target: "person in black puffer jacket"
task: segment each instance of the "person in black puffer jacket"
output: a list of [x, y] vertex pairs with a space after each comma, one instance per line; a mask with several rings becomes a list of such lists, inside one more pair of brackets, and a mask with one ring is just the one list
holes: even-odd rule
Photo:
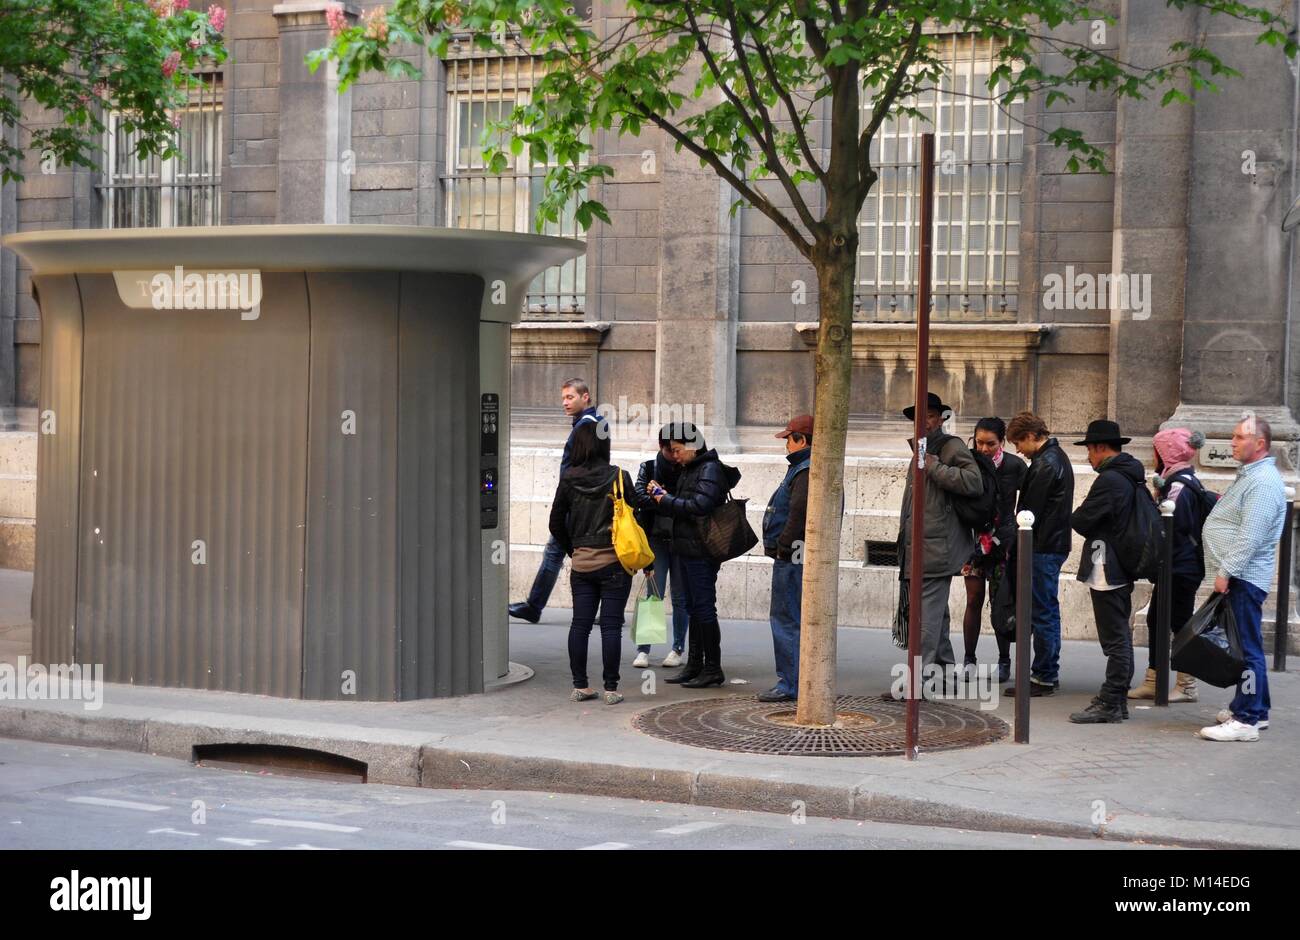
[[[665, 425], [659, 432], [659, 454], [641, 464], [635, 485], [637, 520], [646, 533], [656, 561], [646, 573], [655, 579], [655, 585], [660, 597], [666, 596], [665, 591], [671, 590], [672, 606], [672, 647], [663, 661], [663, 667], [676, 667], [681, 665], [686, 642], [688, 623], [688, 607], [684, 584], [672, 552], [673, 521], [670, 515], [658, 512], [658, 505], [647, 489], [651, 480], [658, 481], [671, 495], [675, 493], [680, 469], [671, 459], [670, 425]], [[637, 656], [633, 663], [634, 668], [643, 668], [649, 665], [650, 644], [637, 646]]]
[[573, 616], [567, 641], [574, 689], [570, 699], [579, 702], [597, 697], [587, 682], [587, 654], [589, 637], [599, 611], [602, 646], [604, 701], [611, 705], [624, 700], [618, 689], [624, 609], [631, 590], [631, 578], [618, 559], [613, 543], [613, 490], [616, 475], [621, 474], [623, 491], [630, 501], [634, 484], [628, 473], [610, 464], [610, 439], [595, 421], [579, 424], [572, 435], [572, 456], [569, 468], [562, 474], [549, 517], [549, 530], [562, 550], [571, 558], [571, 587], [573, 598]]
[[689, 649], [687, 665], [683, 671], [664, 680], [690, 689], [722, 684], [725, 680], [720, 661], [720, 629], [716, 607], [716, 581], [720, 566], [709, 554], [702, 541], [700, 522], [725, 502], [728, 494], [741, 479], [740, 470], [723, 464], [692, 423], [683, 423], [670, 426], [668, 433], [673, 462], [682, 468], [675, 494], [669, 494], [658, 481], [651, 480], [648, 488], [659, 512], [673, 519], [671, 550], [676, 558], [685, 588], [689, 612]]

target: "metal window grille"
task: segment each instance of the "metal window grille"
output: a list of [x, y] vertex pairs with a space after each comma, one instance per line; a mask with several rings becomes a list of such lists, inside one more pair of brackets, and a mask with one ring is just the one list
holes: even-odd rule
[[[919, 184], [920, 134], [933, 131], [936, 136], [933, 319], [942, 322], [1012, 321], [1016, 320], [1023, 142], [1021, 101], [1007, 107], [1007, 115], [990, 97], [986, 83], [995, 65], [996, 47], [990, 39], [961, 34], [944, 40], [947, 71], [938, 89], [925, 90], [912, 103], [928, 120], [905, 115], [885, 121], [871, 146], [871, 160], [880, 175], [860, 214], [855, 319], [885, 322], [914, 322], [916, 317], [916, 275], [919, 258]], [[864, 124], [871, 114], [869, 100], [861, 109]]]
[[163, 227], [218, 225], [221, 217], [222, 83], [220, 74], [198, 75], [199, 83], [191, 90], [189, 103], [175, 114], [180, 118], [178, 156], [164, 161], [153, 155], [141, 159], [134, 151], [138, 132], [124, 130], [120, 113], [109, 113], [106, 123], [105, 157], [100, 192], [103, 204], [103, 227], [108, 228]]
[[[481, 136], [489, 123], [505, 120], [516, 105], [527, 103], [536, 82], [543, 76], [545, 64], [528, 55], [476, 55], [450, 58], [447, 63], [449, 129], [447, 175], [443, 177], [448, 226], [518, 232], [534, 232], [535, 208], [542, 197], [547, 163], [534, 164], [526, 145], [511, 167], [501, 174], [491, 173], [482, 155]], [[535, 278], [527, 291], [525, 316], [530, 319], [581, 319], [585, 306], [586, 282], [586, 257], [581, 255], [563, 264], [549, 268]], [[585, 239], [575, 220], [576, 198], [564, 209], [558, 222], [547, 222], [543, 234]]]

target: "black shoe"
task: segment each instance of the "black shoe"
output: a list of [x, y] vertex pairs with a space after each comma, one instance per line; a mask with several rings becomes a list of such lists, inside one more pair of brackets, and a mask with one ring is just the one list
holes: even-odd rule
[[1000, 660], [998, 664], [998, 683], [1002, 684], [1010, 681], [1011, 673], [1011, 665], [1009, 660]]
[[1128, 720], [1130, 717], [1126, 699], [1120, 699], [1119, 706], [1123, 721], [1124, 720]]
[[535, 624], [540, 620], [541, 612], [534, 607], [529, 603], [525, 601], [508, 605], [509, 616]]
[[1120, 723], [1124, 719], [1118, 703], [1106, 701], [1097, 695], [1084, 711], [1069, 715], [1069, 720], [1073, 723], [1085, 724], [1100, 723]]
[[760, 702], [769, 703], [773, 703], [795, 701], [797, 697], [786, 694], [776, 687], [758, 694], [756, 699]]
[[695, 624], [690, 627], [693, 635], [689, 635], [687, 663], [680, 672], [668, 677], [663, 680], [670, 684], [681, 684], [694, 679], [703, 671], [703, 643], [699, 628]]
[[703, 669], [698, 676], [690, 680], [681, 683], [682, 688], [704, 688], [715, 685], [722, 685], [725, 681], [725, 676], [719, 667]]
[[[1051, 685], [1041, 683], [1031, 680], [1029, 684], [1030, 690], [1030, 697], [1045, 697], [1053, 695], [1059, 687], [1059, 683]], [[1009, 685], [1004, 690], [1004, 695], [1011, 697], [1015, 697], [1015, 685]]]

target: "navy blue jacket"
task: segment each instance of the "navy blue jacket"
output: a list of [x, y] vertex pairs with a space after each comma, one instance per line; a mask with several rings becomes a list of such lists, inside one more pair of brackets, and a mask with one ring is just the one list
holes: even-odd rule
[[566, 441], [563, 451], [560, 468], [561, 478], [569, 467], [573, 434], [573, 430], [585, 419], [599, 421], [603, 420], [595, 407], [589, 407], [572, 418], [572, 430]]
[[1204, 555], [1200, 539], [1201, 528], [1204, 520], [1201, 507], [1201, 499], [1195, 488], [1203, 486], [1192, 468], [1186, 467], [1172, 474], [1159, 489], [1159, 501], [1166, 500], [1176, 484], [1181, 484], [1175, 497], [1173, 557], [1172, 574], [1202, 580], [1205, 576]]

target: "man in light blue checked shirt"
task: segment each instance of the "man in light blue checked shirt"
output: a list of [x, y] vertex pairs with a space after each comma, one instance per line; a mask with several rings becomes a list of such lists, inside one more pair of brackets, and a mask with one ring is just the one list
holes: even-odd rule
[[1202, 534], [1207, 572], [1215, 574], [1214, 590], [1226, 594], [1240, 634], [1246, 667], [1230, 706], [1218, 714], [1218, 724], [1200, 730], [1201, 738], [1216, 741], [1258, 741], [1260, 729], [1267, 728], [1270, 702], [1261, 624], [1263, 603], [1272, 584], [1276, 562], [1276, 549], [1283, 530], [1286, 500], [1284, 484], [1270, 451], [1272, 440], [1269, 422], [1250, 414], [1234, 428], [1232, 440], [1233, 457], [1241, 464], [1237, 476], [1205, 520]]

